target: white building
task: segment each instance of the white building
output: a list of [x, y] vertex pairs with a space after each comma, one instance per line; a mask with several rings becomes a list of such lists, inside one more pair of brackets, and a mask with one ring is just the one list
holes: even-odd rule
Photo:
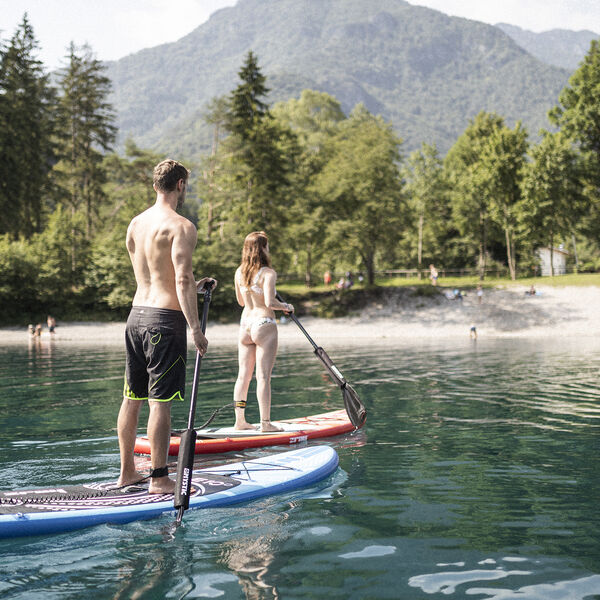
[[[537, 250], [537, 253], [540, 259], [541, 269], [541, 276], [549, 276], [553, 273], [555, 275], [562, 275], [566, 274], [566, 261], [569, 253], [561, 247], [557, 248], [552, 248], [552, 253], [550, 247], [542, 247]], [[553, 269], [551, 271], [551, 257], [552, 259], [552, 265]]]

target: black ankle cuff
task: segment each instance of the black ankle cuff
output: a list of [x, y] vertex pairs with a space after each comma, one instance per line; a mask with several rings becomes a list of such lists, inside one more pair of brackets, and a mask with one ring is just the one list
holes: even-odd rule
[[150, 471], [149, 477], [154, 478], [166, 477], [169, 473], [168, 468], [169, 467], [165, 466], [161, 468], [157, 468]]

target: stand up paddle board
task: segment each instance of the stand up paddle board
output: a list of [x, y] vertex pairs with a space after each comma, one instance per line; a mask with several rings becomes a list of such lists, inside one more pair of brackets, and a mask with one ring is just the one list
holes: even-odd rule
[[[195, 454], [212, 453], [218, 453], [251, 448], [278, 445], [296, 444], [310, 439], [334, 436], [353, 431], [355, 428], [349, 419], [345, 409], [306, 417], [277, 421], [273, 421], [274, 425], [284, 430], [280, 432], [261, 433], [259, 425], [254, 425], [255, 430], [236, 430], [232, 427], [212, 428], [201, 429], [197, 430], [197, 439], [195, 445]], [[135, 444], [135, 452], [141, 454], [150, 454], [150, 444], [147, 437], [138, 437]], [[179, 451], [180, 437], [172, 434], [168, 454], [175, 456]]]
[[[144, 483], [115, 488], [115, 482], [110, 482], [17, 491], [0, 492], [0, 538], [59, 533], [105, 523], [124, 523], [151, 518], [166, 512], [174, 511], [173, 495], [148, 494], [148, 484]], [[190, 509], [226, 506], [292, 490], [317, 482], [334, 472], [338, 464], [338, 456], [333, 448], [323, 445], [308, 447], [256, 459], [192, 471], [192, 489], [189, 505]]]

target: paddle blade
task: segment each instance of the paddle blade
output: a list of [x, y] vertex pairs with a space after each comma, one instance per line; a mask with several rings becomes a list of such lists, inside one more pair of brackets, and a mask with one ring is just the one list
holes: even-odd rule
[[194, 459], [196, 438], [197, 434], [195, 429], [187, 429], [181, 436], [177, 467], [176, 487], [174, 497], [174, 507], [179, 509], [177, 521], [180, 522], [183, 511], [189, 507], [189, 501], [191, 486]]
[[367, 413], [366, 409], [360, 400], [357, 393], [347, 382], [342, 389], [345, 408], [351, 422], [357, 429], [362, 427], [366, 423]]

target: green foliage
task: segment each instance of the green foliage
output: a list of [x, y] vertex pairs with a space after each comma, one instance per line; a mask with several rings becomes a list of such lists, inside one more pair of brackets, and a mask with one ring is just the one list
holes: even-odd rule
[[424, 143], [421, 149], [412, 152], [403, 171], [404, 183], [404, 192], [408, 200], [412, 218], [409, 231], [402, 242], [411, 263], [421, 270], [424, 264], [437, 263], [444, 260], [448, 261], [446, 243], [451, 235], [451, 209], [448, 184], [442, 162], [436, 147]]
[[[299, 146], [295, 169], [290, 182], [293, 204], [288, 212], [286, 248], [293, 254], [292, 261], [304, 265], [304, 280], [309, 287], [314, 281], [313, 270], [322, 260], [326, 251], [325, 239], [328, 220], [326, 213], [326, 200], [320, 194], [318, 185], [313, 183], [317, 176], [327, 162], [330, 151], [328, 142], [337, 132], [342, 121], [346, 118], [338, 101], [327, 94], [305, 89], [299, 99], [275, 105], [272, 112], [277, 121], [294, 132]], [[331, 265], [322, 265], [323, 270]]]
[[1, 235], [0, 240], [0, 293], [2, 313], [1, 321], [6, 322], [22, 318], [22, 315], [29, 315], [35, 313], [37, 308], [37, 260], [31, 244], [25, 240], [11, 241], [8, 235]]
[[583, 191], [579, 158], [570, 141], [566, 136], [559, 132], [554, 134], [546, 133], [541, 143], [531, 150], [532, 160], [527, 169], [523, 184], [526, 211], [525, 222], [532, 237], [552, 249], [557, 242], [573, 233], [587, 206]]
[[341, 122], [337, 132], [330, 141], [329, 160], [315, 179], [315, 186], [321, 197], [326, 200], [325, 217], [328, 221], [327, 246], [333, 256], [353, 254], [358, 257], [371, 285], [374, 281], [375, 262], [378, 255], [384, 255], [388, 247], [402, 234], [404, 223], [402, 213], [404, 209], [399, 168], [401, 140], [397, 138], [389, 124], [369, 113], [364, 106], [358, 105], [348, 119]]
[[600, 156], [600, 42], [593, 39], [588, 53], [578, 68], [569, 80], [569, 85], [560, 94], [559, 103], [550, 113], [550, 118], [568, 138], [577, 144], [581, 152], [582, 168], [581, 175], [585, 193], [591, 203], [591, 211], [584, 228], [598, 239], [600, 232]]
[[275, 243], [286, 220], [286, 210], [290, 203], [289, 176], [293, 168], [297, 152], [295, 138], [292, 132], [273, 119], [262, 99], [267, 91], [264, 85], [265, 80], [259, 69], [256, 56], [250, 51], [239, 74], [241, 81], [230, 95], [226, 124], [231, 134], [226, 141], [226, 147], [230, 154], [229, 164], [231, 174], [236, 184], [237, 192], [231, 207], [233, 217], [239, 222], [239, 234], [264, 229]]
[[103, 158], [102, 151], [109, 151], [116, 136], [113, 110], [106, 100], [112, 85], [104, 73], [105, 67], [95, 58], [89, 46], [85, 46], [79, 51], [72, 42], [69, 49], [67, 66], [60, 71], [59, 84], [62, 91], [57, 109], [59, 117], [59, 142], [58, 155], [60, 160], [55, 167], [56, 177], [62, 187], [61, 202], [69, 206], [75, 211], [81, 210], [85, 213], [86, 223], [86, 238], [90, 240], [99, 212], [99, 208], [105, 198], [102, 185], [106, 182], [106, 174], [102, 166]]
[[38, 46], [26, 14], [6, 48], [0, 48], [0, 233], [9, 233], [15, 240], [20, 234], [28, 238], [43, 228], [45, 213], [45, 204], [51, 196], [51, 181], [49, 176], [54, 156], [53, 134], [55, 127], [55, 118], [52, 108], [56, 98], [47, 75], [43, 73], [42, 63], [35, 56]]
[[481, 279], [483, 279], [491, 241], [498, 235], [498, 229], [489, 215], [492, 208], [487, 167], [482, 160], [486, 153], [490, 137], [505, 126], [503, 118], [497, 115], [482, 112], [473, 120], [458, 139], [447, 155], [444, 164], [451, 187], [452, 208], [454, 222], [462, 238], [468, 260], [471, 264], [476, 257]]

